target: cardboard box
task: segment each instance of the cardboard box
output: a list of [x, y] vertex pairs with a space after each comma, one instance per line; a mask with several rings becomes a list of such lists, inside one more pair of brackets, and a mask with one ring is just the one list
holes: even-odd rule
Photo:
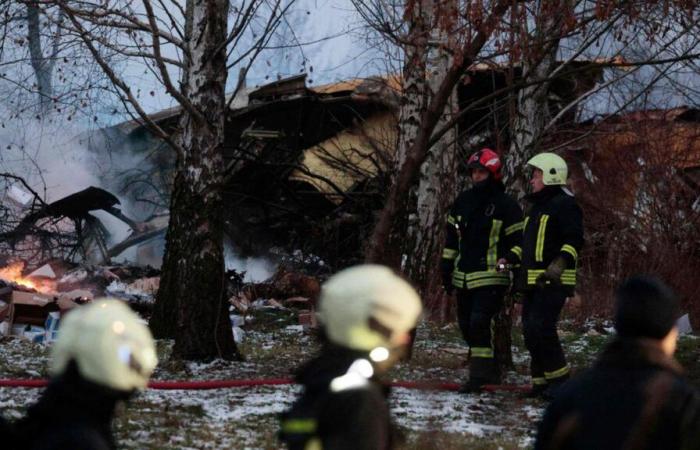
[[54, 296], [36, 293], [17, 291], [13, 291], [11, 300], [14, 308], [14, 322], [29, 324], [39, 326], [43, 326], [46, 320], [47, 315], [51, 312], [59, 309], [58, 305], [54, 302]]
[[16, 290], [12, 292], [12, 302], [16, 305], [20, 304], [40, 306], [42, 307], [54, 301], [54, 297], [47, 295], [39, 293], [16, 291]]

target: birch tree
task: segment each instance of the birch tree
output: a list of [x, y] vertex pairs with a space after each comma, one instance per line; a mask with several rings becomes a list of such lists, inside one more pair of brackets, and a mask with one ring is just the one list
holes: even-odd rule
[[[225, 0], [142, 0], [111, 0], [95, 3], [47, 0], [36, 3], [46, 7], [58, 7], [66, 19], [65, 32], [78, 38], [108, 78], [126, 109], [176, 153], [176, 166], [170, 199], [170, 217], [160, 287], [150, 325], [156, 337], [173, 337], [175, 341], [173, 356], [186, 359], [235, 358], [238, 354], [231, 332], [225, 286], [223, 249], [223, 212], [225, 207], [222, 194], [224, 175], [223, 146], [226, 111], [246, 76], [241, 77], [230, 97], [225, 94], [229, 70], [241, 71], [244, 75], [268, 42], [284, 13], [279, 1], [247, 0], [236, 2]], [[147, 113], [143, 103], [149, 94], [109, 63], [108, 55], [118, 55], [126, 63], [140, 63], [143, 70], [154, 76], [181, 110], [175, 133], [160, 127]]]

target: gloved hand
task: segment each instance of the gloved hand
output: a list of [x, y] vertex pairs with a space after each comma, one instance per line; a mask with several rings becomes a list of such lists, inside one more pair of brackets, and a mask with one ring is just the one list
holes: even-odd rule
[[545, 272], [539, 275], [536, 280], [536, 285], [540, 288], [544, 288], [547, 284], [548, 280], [552, 284], [558, 285], [561, 284], [561, 276], [566, 267], [566, 260], [562, 256], [558, 256], [551, 262]]
[[449, 295], [453, 292], [454, 288], [452, 281], [452, 273], [454, 269], [454, 265], [453, 261], [449, 260], [443, 260], [440, 267], [441, 271], [443, 288], [444, 288], [445, 292]]
[[525, 296], [525, 294], [519, 291], [514, 293], [511, 296], [513, 304], [522, 304], [524, 300]]
[[443, 287], [445, 291], [448, 295], [452, 294], [454, 287], [452, 283], [452, 276], [451, 272], [449, 272], [443, 271], [442, 275], [442, 279]]

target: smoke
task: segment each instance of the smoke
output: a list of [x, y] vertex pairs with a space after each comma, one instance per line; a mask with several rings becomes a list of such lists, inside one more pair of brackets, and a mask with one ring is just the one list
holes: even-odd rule
[[16, 118], [0, 131], [0, 170], [22, 177], [46, 202], [52, 202], [70, 194], [88, 187], [101, 185], [99, 180], [90, 169], [87, 149], [80, 142], [81, 129], [64, 124], [47, 124], [41, 121]]
[[246, 271], [244, 281], [249, 282], [261, 282], [270, 278], [276, 272], [277, 264], [270, 260], [262, 257], [248, 257], [242, 258], [236, 253], [232, 244], [227, 241], [224, 246], [225, 266], [227, 270], [235, 270], [238, 272]]
[[[87, 145], [87, 132], [79, 126], [63, 121], [43, 121], [18, 117], [5, 123], [5, 127], [0, 130], [0, 170], [23, 178], [26, 182], [45, 202], [50, 203], [91, 186], [100, 187], [116, 194], [109, 184], [108, 179], [100, 169], [100, 155], [90, 151]], [[121, 241], [129, 235], [131, 231], [128, 225], [102, 210], [90, 212], [101, 221], [110, 234], [108, 245]], [[122, 210], [128, 215], [127, 204], [120, 198]], [[131, 260], [136, 256], [133, 250], [130, 255], [121, 255]]]

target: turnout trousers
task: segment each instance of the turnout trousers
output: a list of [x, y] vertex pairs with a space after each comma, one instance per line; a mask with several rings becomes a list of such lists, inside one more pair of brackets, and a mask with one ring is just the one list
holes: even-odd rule
[[542, 385], [550, 383], [556, 383], [568, 377], [569, 370], [557, 331], [557, 324], [559, 316], [569, 292], [566, 287], [558, 286], [547, 286], [543, 288], [537, 287], [527, 292], [523, 302], [522, 317], [524, 340], [531, 357], [531, 373], [533, 385]]
[[487, 286], [474, 289], [457, 289], [457, 308], [458, 324], [464, 339], [470, 347], [470, 381], [482, 381], [486, 383], [500, 383], [500, 374], [494, 351], [494, 321], [495, 317], [502, 307], [506, 286]]

